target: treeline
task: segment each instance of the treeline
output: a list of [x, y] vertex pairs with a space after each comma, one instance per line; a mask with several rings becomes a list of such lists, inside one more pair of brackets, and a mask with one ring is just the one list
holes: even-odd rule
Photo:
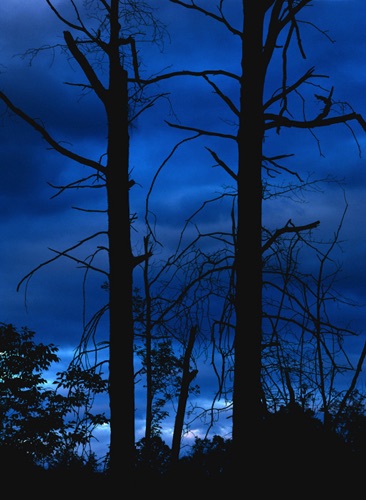
[[[91, 393], [106, 391], [105, 382], [71, 369], [59, 373], [56, 381], [51, 385], [43, 376], [43, 371], [59, 361], [54, 344], [46, 345], [34, 343], [34, 333], [24, 328], [17, 330], [13, 325], [1, 324], [0, 329], [0, 402], [1, 408], [0, 431], [0, 477], [20, 477], [19, 491], [43, 488], [55, 489], [66, 494], [74, 491], [100, 493], [115, 482], [110, 473], [108, 455], [98, 459], [90, 446], [96, 426], [109, 421], [104, 414], [93, 415], [89, 412]], [[355, 394], [352, 408], [332, 429], [322, 421], [324, 417], [295, 402], [280, 407], [276, 412], [268, 411], [263, 413], [259, 440], [253, 445], [251, 429], [247, 428], [248, 443], [262, 459], [261, 474], [265, 482], [261, 487], [262, 492], [272, 492], [273, 482], [282, 481], [284, 473], [292, 483], [301, 473], [310, 476], [303, 489], [311, 488], [315, 481], [324, 485], [326, 471], [332, 471], [331, 487], [357, 482], [361, 476], [366, 458], [366, 416], [359, 404], [362, 397], [360, 393], [358, 399]], [[163, 495], [179, 484], [179, 492], [188, 494], [201, 488], [206, 493], [224, 492], [235, 479], [236, 469], [235, 464], [239, 461], [246, 471], [245, 451], [238, 455], [231, 438], [215, 435], [211, 438], [195, 438], [190, 448], [176, 461], [173, 452], [157, 432], [148, 441], [144, 438], [136, 443], [133, 477], [135, 488], [147, 485]], [[122, 479], [124, 471], [124, 451], [122, 448], [120, 467]]]

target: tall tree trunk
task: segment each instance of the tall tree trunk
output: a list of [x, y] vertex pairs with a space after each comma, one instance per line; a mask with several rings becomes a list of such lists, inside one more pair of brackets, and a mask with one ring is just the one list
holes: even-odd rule
[[184, 356], [182, 374], [182, 379], [178, 403], [177, 413], [176, 415], [172, 442], [171, 457], [171, 464], [173, 469], [177, 465], [179, 458], [183, 428], [187, 402], [189, 393], [189, 388], [191, 383], [197, 374], [196, 370], [190, 372], [190, 363], [197, 331], [197, 327], [191, 327], [190, 333], [186, 350]]
[[[255, 443], [253, 432], [257, 432], [261, 416], [261, 340], [262, 318], [262, 272], [261, 243], [262, 213], [262, 183], [261, 179], [263, 124], [263, 92], [264, 78], [262, 61], [263, 23], [264, 12], [259, 5], [262, 1], [243, 0], [244, 19], [242, 53], [242, 74], [240, 102], [241, 108], [238, 136], [239, 165], [238, 172], [238, 228], [236, 250], [236, 320], [233, 410], [233, 435], [234, 457], [241, 457], [247, 451], [250, 455], [249, 460], [254, 459], [255, 449], [248, 449], [248, 443]], [[235, 473], [243, 473], [244, 460], [235, 459]]]
[[[144, 284], [146, 307], [146, 324], [145, 328], [146, 342], [145, 346], [146, 348], [146, 413], [145, 436], [145, 452], [149, 456], [151, 444], [153, 412], [153, 388], [152, 346], [152, 303], [150, 291], [149, 274], [149, 269], [148, 260], [147, 260], [144, 267]], [[144, 238], [144, 251], [145, 255], [148, 255], [149, 249], [149, 235]]]
[[133, 349], [134, 333], [132, 299], [133, 285], [132, 281], [133, 263], [130, 234], [129, 175], [128, 89], [127, 84], [127, 72], [121, 67], [119, 51], [119, 34], [120, 28], [118, 12], [119, 0], [111, 0], [110, 15], [110, 67], [107, 109], [108, 123], [108, 152], [107, 175], [108, 212], [109, 256], [109, 275], [110, 348], [109, 383], [111, 430], [110, 451], [111, 474], [114, 479], [123, 472], [126, 478], [132, 477], [135, 449], [135, 429], [134, 374]]

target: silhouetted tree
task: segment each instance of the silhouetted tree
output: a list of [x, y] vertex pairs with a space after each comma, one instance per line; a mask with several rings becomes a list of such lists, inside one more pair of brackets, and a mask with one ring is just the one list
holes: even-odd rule
[[69, 376], [68, 381], [78, 387], [78, 392], [71, 397], [58, 392], [59, 387], [65, 388], [65, 384], [60, 382], [64, 374], [59, 373], [59, 379], [55, 387], [50, 386], [43, 374], [52, 364], [60, 362], [57, 354], [58, 348], [53, 344], [46, 345], [34, 342], [35, 333], [26, 328], [16, 329], [12, 324], [0, 324], [0, 445], [2, 466], [12, 467], [12, 460], [18, 461], [18, 465], [29, 463], [47, 467], [60, 463], [67, 457], [68, 461], [72, 458], [84, 463], [85, 459], [79, 449], [90, 443], [95, 425], [90, 428], [85, 422], [105, 422], [102, 416], [89, 414], [82, 424], [73, 418], [84, 405], [88, 408], [89, 402], [88, 381], [82, 387], [79, 378]]
[[183, 431], [187, 402], [191, 385], [199, 370], [191, 370], [191, 361], [192, 353], [196, 338], [197, 328], [191, 327], [190, 333], [186, 350], [184, 356], [182, 366], [182, 370], [181, 385], [179, 394], [177, 412], [176, 416], [172, 441], [172, 464], [173, 466], [178, 462], [181, 445], [181, 439]]
[[146, 402], [145, 448], [147, 447], [150, 438], [161, 435], [164, 420], [169, 414], [166, 408], [166, 404], [174, 398], [177, 387], [179, 384], [178, 380], [180, 373], [179, 361], [173, 349], [171, 340], [162, 339], [152, 340], [150, 349], [146, 349], [145, 345], [139, 346], [144, 341], [145, 337], [143, 335], [141, 343], [137, 335], [136, 353], [141, 360], [141, 368], [136, 372], [137, 385], [141, 380], [146, 380], [145, 386], [147, 395]]
[[[129, 479], [133, 470], [135, 447], [134, 357], [133, 343], [134, 339], [133, 308], [132, 300], [134, 267], [150, 255], [134, 256], [132, 252], [130, 231], [133, 220], [130, 209], [129, 191], [136, 182], [130, 178], [129, 153], [129, 126], [135, 117], [150, 106], [159, 96], [143, 100], [143, 89], [138, 72], [139, 64], [137, 58], [136, 39], [148, 36], [150, 44], [159, 39], [163, 31], [162, 26], [155, 20], [152, 9], [145, 1], [98, 0], [94, 2], [84, 2], [79, 6], [77, 2], [69, 1], [74, 18], [64, 14], [63, 6], [56, 5], [50, 0], [45, 1], [65, 27], [63, 47], [76, 62], [85, 81], [68, 84], [87, 91], [91, 89], [104, 108], [107, 141], [105, 155], [95, 160], [76, 153], [52, 136], [45, 126], [15, 105], [4, 92], [0, 92], [0, 98], [8, 108], [42, 136], [51, 148], [68, 158], [91, 169], [91, 175], [64, 186], [55, 186], [59, 192], [76, 187], [106, 187], [106, 197], [107, 229], [84, 239], [72, 247], [57, 253], [56, 257], [39, 266], [25, 277], [19, 285], [30, 278], [39, 268], [61, 257], [68, 257], [82, 265], [87, 272], [93, 269], [107, 276], [108, 303], [86, 326], [81, 344], [83, 352], [88, 352], [87, 344], [102, 314], [109, 312], [109, 333], [107, 341], [108, 346], [110, 418], [111, 435], [110, 444], [110, 471], [112, 475], [120, 468], [121, 449], [124, 455], [124, 468]], [[85, 243], [106, 236], [108, 240], [99, 246], [92, 256], [85, 259], [72, 255], [73, 251]], [[94, 266], [94, 257], [101, 251], [107, 251], [108, 271]], [[104, 78], [103, 69], [98, 65], [101, 71], [99, 75], [93, 62], [107, 60], [107, 79]], [[28, 54], [32, 59], [41, 49], [29, 49]], [[129, 92], [129, 81], [137, 82], [134, 91]], [[123, 335], [121, 338], [121, 306], [123, 302]], [[95, 363], [95, 369], [101, 369], [101, 364]], [[120, 405], [122, 392], [124, 404]], [[142, 23], [145, 30], [139, 29]]]
[[[366, 130], [365, 122], [361, 116], [334, 99], [334, 89], [324, 90], [318, 99], [323, 108], [319, 111], [312, 109], [305, 120], [302, 108], [298, 110], [292, 101], [306, 84], [325, 77], [315, 73], [314, 68], [307, 69], [299, 78], [290, 81], [290, 45], [297, 44], [301, 56], [305, 57], [298, 19], [304, 8], [310, 4], [310, 0], [262, 0], [255, 2], [243, 0], [237, 5], [236, 16], [225, 16], [226, 1], [220, 2], [215, 9], [182, 0], [171, 0], [171, 2], [206, 16], [226, 28], [234, 36], [238, 37], [241, 48], [240, 64], [241, 70], [238, 74], [216, 73], [230, 79], [238, 85], [239, 100], [234, 99], [213, 80], [215, 73], [206, 71], [191, 73], [181, 71], [181, 75], [189, 75], [203, 78], [232, 112], [237, 125], [237, 131], [235, 135], [179, 124], [171, 124], [174, 128], [195, 132], [197, 137], [216, 135], [220, 140], [226, 137], [236, 143], [238, 158], [237, 168], [230, 167], [221, 156], [212, 150], [208, 150], [215, 162], [227, 172], [231, 180], [235, 180], [238, 194], [234, 239], [234, 267], [235, 274], [233, 296], [235, 311], [235, 348], [233, 402], [233, 444], [238, 455], [247, 449], [253, 468], [260, 467], [261, 459], [254, 444], [255, 440], [247, 442], [247, 428], [251, 428], [254, 436], [264, 415], [262, 383], [262, 264], [262, 202], [268, 186], [265, 173], [269, 179], [288, 169], [280, 163], [289, 153], [275, 157], [265, 156], [265, 135], [273, 131], [280, 133], [284, 128], [312, 129], [344, 123], [349, 124], [353, 121]], [[277, 53], [281, 56], [280, 82], [268, 77], [270, 64], [277, 64]], [[243, 467], [237, 461], [238, 475]], [[258, 462], [253, 461], [255, 456]]]
[[[215, 407], [215, 399], [209, 408], [198, 408], [195, 400], [199, 393], [199, 383], [196, 379], [198, 371], [199, 356], [207, 357], [212, 342], [210, 318], [210, 311], [216, 307], [208, 299], [219, 294], [220, 287], [215, 277], [216, 268], [213, 264], [214, 260], [208, 261], [208, 254], [200, 252], [193, 243], [175, 254], [153, 266], [154, 272], [149, 272], [145, 282], [145, 298], [135, 294], [137, 307], [135, 312], [136, 338], [137, 351], [142, 360], [142, 369], [136, 373], [136, 384], [146, 380], [147, 404], [145, 438], [148, 447], [148, 435], [153, 436], [157, 429], [156, 422], [160, 426], [164, 417], [175, 415], [172, 449], [172, 462], [177, 462], [180, 453], [182, 437], [198, 419], [207, 419], [209, 430], [215, 422], [218, 411]], [[217, 257], [216, 261], [221, 270], [230, 267]], [[150, 266], [148, 261], [144, 266]]]
[[[141, 367], [136, 374], [136, 384], [145, 379], [146, 395], [146, 410], [144, 446], [144, 453], [148, 453], [150, 440], [161, 434], [164, 419], [171, 414], [171, 410], [167, 411], [168, 405], [172, 407], [177, 400], [177, 406], [172, 445], [171, 462], [176, 462], [179, 458], [181, 438], [185, 421], [186, 405], [190, 393], [197, 394], [197, 386], [191, 386], [197, 372], [191, 365], [193, 348], [196, 335], [196, 328], [191, 328], [187, 345], [180, 346], [179, 340], [184, 344], [183, 340], [178, 332], [176, 340], [173, 335], [161, 334], [157, 324], [155, 322], [152, 307], [164, 298], [160, 297], [157, 302], [150, 296], [147, 273], [145, 268], [145, 300], [143, 300], [137, 290], [134, 297], [136, 306], [135, 317], [136, 354], [141, 358]], [[169, 322], [161, 322], [161, 312], [160, 308], [158, 312], [159, 323], [163, 323], [167, 327]], [[182, 348], [183, 354], [179, 355]]]
[[23, 327], [19, 332], [12, 324], [1, 324], [0, 330], [0, 446], [11, 446], [22, 451], [30, 456], [34, 462], [40, 461], [52, 452], [51, 448], [59, 444], [59, 433], [64, 426], [64, 418], [67, 412], [63, 399], [56, 396], [54, 390], [47, 387], [43, 372], [60, 360], [56, 354], [58, 350], [53, 344], [48, 345], [36, 344], [33, 340], [35, 333]]
[[[357, 304], [341, 294], [337, 289], [338, 275], [341, 271], [339, 262], [332, 254], [340, 243], [340, 233], [348, 207], [346, 207], [338, 228], [329, 242], [317, 241], [314, 235], [305, 232], [303, 228], [294, 228], [291, 222], [276, 237], [273, 246], [267, 246], [266, 242], [272, 238], [273, 234], [265, 232], [263, 249], [264, 269], [263, 335], [262, 342], [262, 383], [266, 411], [277, 411], [279, 406], [297, 403], [305, 410], [310, 408], [317, 413], [322, 411], [324, 424], [328, 428], [336, 428], [338, 420], [353, 397], [365, 357], [365, 347], [361, 349], [356, 365], [351, 361], [344, 346], [348, 338], [358, 337], [358, 333], [352, 330], [348, 324], [341, 324], [338, 314], [336, 323], [333, 318], [334, 312], [332, 307], [335, 303], [338, 309], [356, 308]], [[349, 373], [350, 381], [345, 380], [345, 371]]]

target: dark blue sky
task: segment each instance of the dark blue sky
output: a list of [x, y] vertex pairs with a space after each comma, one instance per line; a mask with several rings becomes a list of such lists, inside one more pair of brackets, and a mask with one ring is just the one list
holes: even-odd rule
[[[17, 284], [31, 270], [55, 255], [50, 249], [61, 251], [90, 234], [105, 229], [105, 215], [75, 211], [72, 206], [103, 209], [106, 205], [102, 193], [69, 191], [52, 199], [56, 191], [47, 184], [63, 185], [89, 173], [86, 167], [79, 166], [50, 150], [39, 136], [17, 118], [7, 115], [0, 106], [0, 173], [1, 177], [0, 202], [1, 321], [34, 330], [39, 341], [57, 344], [62, 362], [67, 362], [82, 332], [83, 272], [70, 260], [59, 260], [38, 271], [29, 282], [26, 295], [24, 286], [17, 292]], [[61, 44], [64, 27], [43, 0], [0, 0], [0, 89], [31, 116], [40, 120], [56, 139], [79, 153], [97, 160], [105, 151], [105, 120], [102, 107], [96, 98], [63, 82], [81, 82], [76, 63], [66, 59], [59, 49], [40, 51], [35, 59], [19, 56], [29, 49]], [[323, 192], [307, 193], [305, 203], [291, 203], [286, 199], [280, 199], [264, 210], [265, 224], [274, 227], [282, 227], [290, 217], [298, 225], [319, 219], [325, 240], [335, 232], [345, 207], [344, 193], [349, 205], [342, 232], [342, 286], [345, 294], [360, 303], [366, 303], [366, 137], [356, 123], [354, 128], [362, 153], [360, 158], [358, 146], [348, 128], [339, 126], [317, 132], [321, 147], [309, 132], [283, 132], [266, 137], [266, 146], [273, 154], [296, 153], [296, 162], [292, 163], [305, 177], [324, 178], [331, 175], [343, 180], [343, 189], [336, 183], [322, 185]], [[185, 125], [210, 128], [228, 133], [236, 133], [232, 115], [207, 85], [198, 79], [179, 78], [162, 84], [153, 91], [169, 93], [169, 98], [160, 99], [154, 107], [142, 115], [131, 130], [131, 174], [137, 184], [131, 192], [131, 210], [141, 215], [135, 225], [137, 250], [145, 233], [143, 219], [145, 198], [155, 173], [177, 142], [187, 135], [166, 125], [164, 119]], [[312, 7], [305, 9], [302, 40], [307, 57], [303, 62], [294, 50], [293, 74], [301, 74], [304, 68], [315, 66], [317, 73], [330, 75], [323, 87], [335, 86], [335, 98], [347, 102], [366, 118], [366, 38], [364, 34], [366, 6], [363, 0], [314, 0]], [[213, 147], [235, 166], [236, 158], [235, 148], [222, 141], [204, 139], [179, 149], [160, 174], [150, 201], [150, 208], [158, 217], [157, 233], [166, 254], [174, 250], [180, 230], [187, 218], [206, 200], [216, 196], [231, 180], [214, 163], [204, 146]], [[145, 41], [139, 47], [142, 62], [141, 75], [147, 77], [165, 71], [218, 69], [240, 73], [240, 42], [222, 26], [197, 13], [162, 0], [156, 15], [166, 24], [169, 35], [161, 48]], [[106, 294], [101, 288], [105, 277], [96, 274], [88, 283], [87, 312], [91, 313], [106, 302]], [[212, 399], [212, 372], [207, 364], [201, 368], [198, 382], [201, 386], [200, 404], [207, 407]], [[223, 211], [206, 212], [200, 221], [202, 231], [225, 226], [230, 217], [225, 206]], [[242, 25], [239, 0], [225, 0], [227, 16], [239, 30]], [[272, 68], [267, 88], [268, 95], [279, 86], [281, 69], [278, 65]], [[238, 104], [238, 90], [234, 83], [223, 79], [216, 80]], [[353, 310], [354, 328], [364, 330], [365, 311], [361, 308]], [[73, 14], [68, 1], [55, 1], [65, 16]], [[231, 428], [225, 420], [215, 430], [224, 434]], [[137, 419], [137, 437], [142, 437], [143, 422]], [[165, 436], [168, 442], [172, 423], [168, 421]], [[208, 0], [199, 3], [207, 7], [216, 3]], [[325, 30], [331, 41], [319, 30]], [[100, 266], [106, 265], [101, 255]]]

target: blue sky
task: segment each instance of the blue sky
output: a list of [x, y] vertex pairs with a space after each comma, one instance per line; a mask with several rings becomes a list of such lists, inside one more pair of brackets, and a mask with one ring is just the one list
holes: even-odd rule
[[[17, 292], [17, 285], [27, 273], [55, 255], [50, 249], [61, 251], [87, 235], [105, 228], [104, 214], [90, 215], [74, 210], [73, 206], [104, 208], [104, 199], [100, 194], [70, 191], [54, 198], [55, 190], [48, 184], [61, 185], [86, 174], [87, 170], [49, 150], [45, 142], [17, 118], [7, 115], [0, 106], [1, 188], [0, 192], [1, 268], [1, 321], [27, 327], [36, 332], [36, 340], [58, 345], [60, 358], [66, 363], [80, 337], [82, 329], [83, 272], [72, 261], [60, 260], [38, 271], [30, 281], [25, 294], [24, 286]], [[62, 43], [63, 24], [52, 13], [44, 0], [2, 0], [0, 6], [0, 88], [30, 115], [42, 121], [58, 141], [63, 141], [82, 154], [98, 159], [105, 151], [104, 112], [97, 100], [63, 83], [80, 81], [75, 63], [67, 60], [59, 50], [42, 50], [34, 60], [19, 56], [29, 49]], [[290, 218], [299, 225], [320, 218], [322, 235], [327, 239], [335, 232], [344, 209], [344, 193], [349, 206], [342, 232], [342, 286], [346, 295], [361, 303], [366, 303], [366, 227], [364, 215], [366, 211], [366, 138], [356, 124], [354, 129], [362, 151], [361, 158], [355, 140], [348, 128], [339, 126], [317, 132], [321, 148], [309, 132], [283, 131], [266, 139], [266, 146], [273, 153], [296, 153], [296, 166], [303, 174], [321, 178], [331, 175], [343, 180], [343, 189], [336, 183], [322, 185], [323, 192], [308, 193], [305, 203], [291, 203], [280, 199], [264, 211], [265, 223], [279, 228]], [[300, 74], [304, 67], [316, 66], [317, 73], [329, 75], [325, 87], [335, 86], [335, 96], [366, 116], [366, 39], [364, 33], [366, 6], [363, 0], [314, 0], [305, 17], [327, 33], [334, 42], [308, 24], [301, 25], [307, 59], [293, 66], [293, 74]], [[208, 87], [197, 79], [180, 78], [160, 85], [157, 91], [169, 92], [169, 99], [164, 99], [141, 116], [131, 131], [131, 167], [137, 184], [131, 192], [131, 210], [143, 215], [145, 198], [156, 171], [183, 135], [165, 124], [164, 120], [200, 127], [214, 122], [219, 130], [233, 130], [232, 117]], [[152, 209], [158, 218], [157, 232], [167, 254], [174, 250], [181, 226], [190, 214], [199, 208], [204, 200], [214, 197], [228, 182], [227, 176], [213, 163], [204, 146], [213, 146], [235, 165], [236, 153], [222, 142], [201, 140], [180, 149], [160, 174], [150, 201]], [[163, 48], [144, 42], [140, 47], [143, 64], [140, 71], [147, 77], [160, 72], [179, 70], [223, 69], [240, 72], [239, 42], [223, 28], [203, 16], [161, 0], [157, 14], [167, 26], [170, 37], [166, 39]], [[106, 302], [105, 292], [101, 288], [103, 276], [92, 276], [88, 284], [87, 311], [91, 313]], [[213, 391], [211, 368], [207, 365], [201, 368], [197, 381], [201, 386], [200, 402], [204, 407], [210, 403]], [[203, 229], [225, 227], [227, 215], [216, 212], [206, 212], [201, 221]], [[227, 15], [241, 29], [240, 1], [226, 0]], [[364, 330], [365, 312], [363, 308], [354, 310], [351, 319], [357, 329]], [[220, 83], [237, 102], [237, 88], [222, 79]], [[69, 2], [54, 1], [66, 16], [72, 12]], [[231, 426], [224, 419], [215, 430], [226, 435]], [[136, 240], [144, 235], [142, 216], [134, 226], [140, 231]], [[142, 437], [143, 421], [138, 417], [136, 423], [137, 437]], [[271, 77], [276, 87], [280, 68], [272, 68]], [[169, 441], [172, 422], [168, 420], [164, 437]], [[203, 436], [199, 421], [194, 432]], [[212, 5], [211, 1], [204, 0], [200, 5]], [[294, 143], [293, 151], [287, 148]]]

